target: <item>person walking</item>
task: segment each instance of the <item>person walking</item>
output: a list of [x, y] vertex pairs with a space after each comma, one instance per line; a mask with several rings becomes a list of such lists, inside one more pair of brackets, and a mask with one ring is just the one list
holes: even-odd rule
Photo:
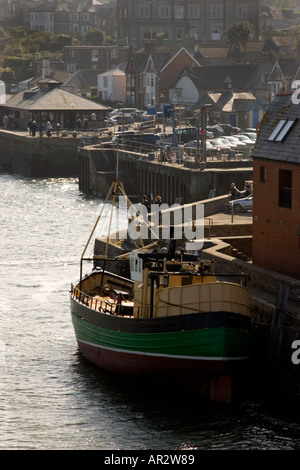
[[236, 188], [235, 183], [231, 183], [230, 187], [231, 199], [231, 200], [236, 199], [241, 197], [242, 195], [241, 191], [240, 191]]
[[50, 122], [51, 121], [47, 121], [46, 126], [46, 133], [49, 139], [50, 136], [51, 138], [51, 134], [52, 126]]
[[2, 120], [2, 122], [5, 130], [6, 129], [8, 128], [8, 122], [9, 120], [7, 115], [5, 114]]
[[246, 183], [245, 188], [245, 197], [249, 196], [251, 194], [251, 190], [250, 185], [249, 183]]
[[36, 131], [37, 133], [38, 126], [35, 120], [33, 120], [31, 124], [31, 134], [34, 138], [36, 135]]
[[60, 125], [57, 121], [56, 128], [56, 136], [59, 137], [60, 133]]

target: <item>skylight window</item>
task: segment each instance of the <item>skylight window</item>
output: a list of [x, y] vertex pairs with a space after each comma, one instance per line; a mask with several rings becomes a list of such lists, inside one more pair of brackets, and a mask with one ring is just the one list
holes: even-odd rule
[[285, 124], [286, 122], [286, 120], [280, 120], [279, 122], [273, 131], [268, 139], [268, 141], [274, 141], [275, 138], [281, 130]]
[[295, 123], [295, 119], [294, 121], [287, 121], [287, 122], [281, 130], [275, 139], [277, 142], [281, 142], [286, 136], [294, 124]]
[[286, 120], [280, 120], [268, 139], [268, 141], [282, 142], [295, 123], [297, 121], [295, 120], [288, 120], [284, 119]]

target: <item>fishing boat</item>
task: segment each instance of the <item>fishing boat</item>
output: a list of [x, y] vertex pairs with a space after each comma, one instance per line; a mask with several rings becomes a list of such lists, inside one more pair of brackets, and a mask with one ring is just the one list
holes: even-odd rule
[[79, 349], [83, 356], [101, 368], [119, 375], [152, 382], [209, 396], [211, 400], [230, 402], [232, 395], [232, 378], [248, 361], [251, 350], [251, 321], [248, 290], [243, 282], [226, 281], [214, 272], [214, 262], [203, 259], [202, 254], [177, 251], [176, 240], [170, 240], [167, 248], [155, 251], [146, 248], [133, 250], [125, 257], [130, 265], [130, 277], [105, 270], [107, 254], [103, 255], [103, 266], [96, 265], [88, 274], [82, 274], [82, 263], [85, 259], [85, 249], [81, 257], [80, 278], [71, 288], [70, 296], [72, 320]]

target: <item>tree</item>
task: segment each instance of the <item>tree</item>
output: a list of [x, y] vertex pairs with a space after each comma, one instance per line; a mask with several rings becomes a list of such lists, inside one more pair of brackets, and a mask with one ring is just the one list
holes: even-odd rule
[[63, 52], [64, 47], [67, 46], [71, 46], [72, 44], [72, 38], [70, 35], [60, 34], [59, 35], [54, 37], [51, 46], [51, 51], [56, 52]]
[[98, 45], [102, 44], [104, 40], [104, 36], [103, 32], [99, 29], [94, 29], [87, 31], [87, 33], [85, 35], [85, 39], [86, 43], [93, 46], [94, 45]]
[[226, 31], [224, 33], [222, 37], [222, 41], [226, 44], [229, 49], [231, 53], [237, 52], [242, 55], [246, 56], [247, 45], [249, 41], [253, 35], [254, 31], [254, 26], [250, 23], [246, 21], [240, 22], [233, 23], [231, 27]]
[[1, 67], [0, 72], [0, 80], [2, 80], [6, 84], [10, 85], [14, 81], [15, 77], [15, 72], [10, 68], [6, 68], [2, 69]]

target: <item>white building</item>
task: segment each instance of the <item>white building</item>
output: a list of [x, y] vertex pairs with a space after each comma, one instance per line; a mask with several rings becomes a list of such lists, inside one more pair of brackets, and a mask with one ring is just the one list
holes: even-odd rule
[[119, 68], [112, 69], [97, 76], [98, 86], [98, 94], [100, 98], [104, 101], [115, 101], [126, 102], [126, 73]]

